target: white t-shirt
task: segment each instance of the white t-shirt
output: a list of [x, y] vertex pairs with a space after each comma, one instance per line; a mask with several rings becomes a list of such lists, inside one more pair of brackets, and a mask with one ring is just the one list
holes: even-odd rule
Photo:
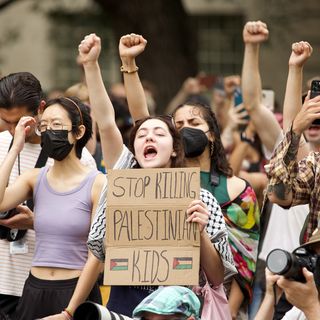
[[[284, 209], [277, 204], [273, 204], [266, 232], [259, 257], [260, 259], [265, 260], [270, 251], [277, 248], [283, 249], [291, 252], [300, 245], [299, 240], [300, 234], [306, 218], [309, 212], [309, 205], [300, 205], [292, 207], [288, 209]], [[284, 136], [282, 130], [275, 144], [275, 149], [282, 140]], [[264, 147], [265, 158], [270, 159], [273, 152], [268, 151]]]
[[300, 245], [299, 240], [300, 234], [306, 218], [309, 211], [309, 205], [301, 205], [289, 208], [290, 209], [284, 209], [276, 204], [273, 204], [265, 236], [259, 256], [260, 259], [265, 260], [270, 251], [277, 248], [283, 249], [291, 252]]
[[[10, 246], [17, 246], [18, 243], [11, 243], [6, 240], [0, 240], [0, 294], [17, 296], [21, 296], [25, 281], [28, 276], [31, 267], [31, 263], [34, 251], [35, 239], [35, 234], [33, 230], [28, 230], [24, 238], [20, 242], [20, 244], [24, 243], [23, 248], [27, 249], [27, 253], [14, 254], [10, 253]], [[41, 150], [40, 144], [25, 143], [24, 147], [20, 154], [20, 174], [34, 167]], [[12, 138], [11, 134], [7, 131], [3, 132], [0, 132], [0, 164], [2, 163], [8, 151]], [[82, 155], [81, 162], [85, 165], [93, 168], [97, 168], [95, 162], [88, 150], [84, 148]], [[13, 183], [19, 175], [18, 158], [14, 165], [10, 175], [9, 184]], [[48, 159], [47, 164], [52, 165], [53, 163], [53, 159]]]
[[288, 311], [284, 316], [282, 319], [283, 320], [307, 320], [307, 319], [303, 312], [299, 309], [295, 307], [294, 307]]

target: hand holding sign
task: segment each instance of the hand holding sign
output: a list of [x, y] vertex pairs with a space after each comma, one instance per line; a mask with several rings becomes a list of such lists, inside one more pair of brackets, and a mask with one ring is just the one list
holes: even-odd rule
[[189, 215], [188, 219], [185, 221], [189, 222], [193, 222], [198, 223], [200, 233], [202, 233], [207, 225], [209, 220], [209, 213], [207, 208], [205, 204], [200, 200], [193, 200], [190, 204], [187, 210], [187, 214]]
[[191, 285], [198, 284], [200, 256], [200, 234], [208, 223], [209, 213], [204, 203], [199, 200], [200, 183], [199, 168], [168, 168], [164, 169], [144, 169], [108, 170], [108, 186], [106, 220], [106, 245], [105, 284], [112, 285]]

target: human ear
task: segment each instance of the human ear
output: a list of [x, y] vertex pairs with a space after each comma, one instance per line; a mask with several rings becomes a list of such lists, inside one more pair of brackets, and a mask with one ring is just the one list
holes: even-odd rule
[[80, 140], [83, 136], [85, 134], [86, 128], [84, 125], [81, 125], [78, 127], [79, 131], [76, 136], [76, 140]]
[[43, 112], [44, 108], [46, 104], [45, 100], [41, 100], [38, 108], [38, 114], [44, 113]]

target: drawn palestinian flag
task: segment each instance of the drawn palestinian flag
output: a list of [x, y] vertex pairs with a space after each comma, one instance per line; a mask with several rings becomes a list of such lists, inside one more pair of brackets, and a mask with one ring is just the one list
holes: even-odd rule
[[113, 271], [121, 271], [128, 270], [128, 259], [111, 259], [110, 262], [110, 270]]
[[173, 269], [177, 270], [182, 269], [180, 270], [188, 269], [192, 269], [192, 265], [193, 259], [192, 257], [175, 257], [173, 260]]

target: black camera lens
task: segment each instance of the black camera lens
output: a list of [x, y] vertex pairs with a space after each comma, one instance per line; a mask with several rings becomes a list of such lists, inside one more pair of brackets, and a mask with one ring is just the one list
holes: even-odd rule
[[271, 251], [267, 257], [267, 261], [266, 261], [268, 269], [273, 273], [282, 275], [286, 273], [290, 268], [292, 263], [292, 261], [290, 253], [284, 250], [280, 249], [275, 249]]

